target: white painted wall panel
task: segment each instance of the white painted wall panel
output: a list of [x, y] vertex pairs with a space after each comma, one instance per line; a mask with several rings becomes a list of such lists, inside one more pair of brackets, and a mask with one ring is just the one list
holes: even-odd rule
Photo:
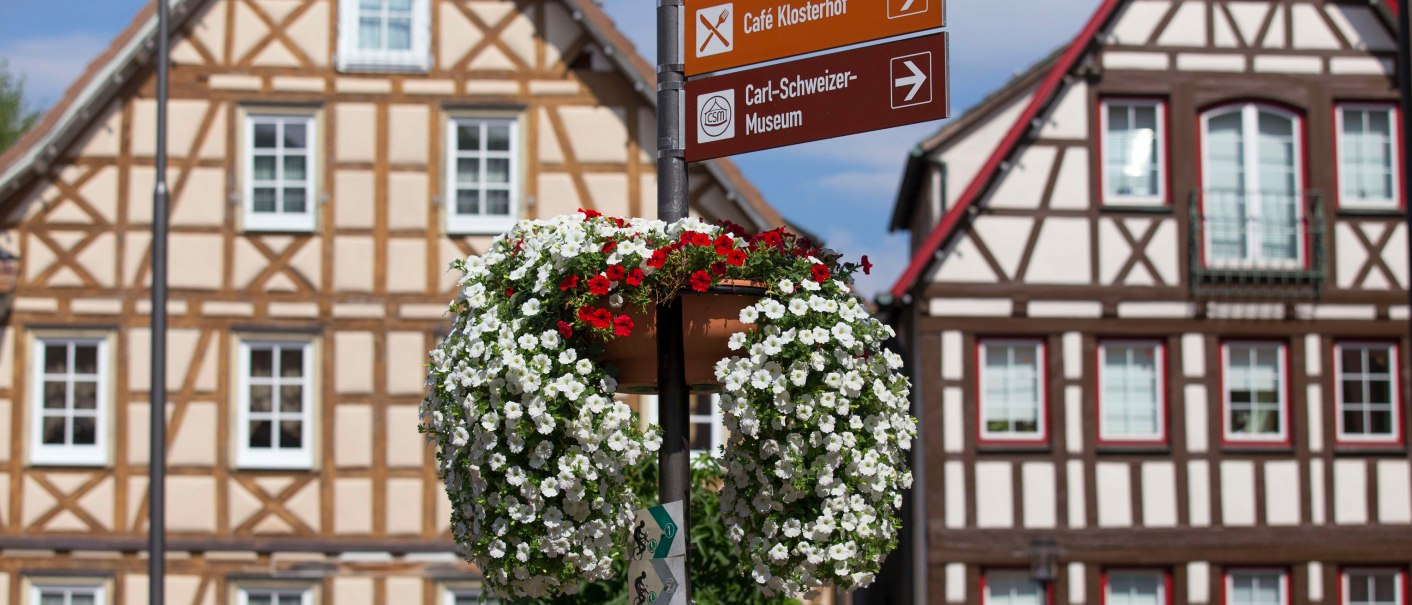
[[1406, 254], [1397, 254], [1398, 251], [1408, 250], [1407, 229], [1405, 224], [1400, 222], [1392, 225], [1393, 233], [1384, 249], [1385, 253], [1383, 257], [1393, 274], [1393, 278], [1398, 282], [1393, 287], [1406, 289], [1408, 282], [1408, 259]]
[[1020, 95], [992, 119], [970, 134], [953, 143], [942, 152], [940, 159], [946, 163], [948, 171], [946, 198], [950, 200], [956, 200], [970, 184], [995, 147], [1013, 125], [1019, 114], [1029, 102], [1033, 89]]
[[1203, 334], [1191, 333], [1182, 335], [1182, 366], [1185, 376], [1193, 378], [1205, 376], [1205, 338]]
[[1086, 524], [1085, 469], [1083, 461], [1078, 460], [1071, 460], [1066, 463], [1068, 524], [1069, 528], [1084, 528]]
[[1363, 524], [1367, 522], [1366, 482], [1366, 465], [1364, 460], [1356, 459], [1354, 460], [1335, 460], [1333, 469], [1334, 487], [1334, 523], [1339, 524]]
[[1065, 153], [1049, 206], [1054, 209], [1084, 209], [1090, 207], [1090, 179], [1088, 170], [1089, 156], [1084, 148], [1071, 147]]
[[1324, 463], [1322, 459], [1311, 459], [1309, 466], [1309, 471], [1311, 492], [1314, 496], [1310, 504], [1312, 525], [1321, 525], [1327, 522], [1325, 499], [1326, 492], [1325, 488]]
[[962, 333], [958, 331], [944, 331], [941, 336], [941, 348], [942, 378], [948, 380], [958, 380], [963, 378], [963, 367], [964, 358]]
[[1355, 50], [1396, 51], [1395, 39], [1388, 29], [1368, 6], [1332, 4], [1326, 6], [1326, 13], [1339, 29]]
[[[1009, 299], [971, 298], [933, 298], [928, 301], [928, 315], [935, 317], [1007, 317], [1012, 314], [1013, 302]], [[942, 262], [940, 266], [945, 267], [949, 266], [949, 262]]]
[[1142, 492], [1143, 524], [1147, 527], [1174, 527], [1177, 522], [1177, 495], [1174, 463], [1166, 461], [1148, 462], [1142, 465]]
[[1207, 45], [1206, 29], [1206, 7], [1204, 3], [1188, 2], [1182, 5], [1157, 40], [1158, 46], [1195, 47], [1202, 47]]
[[966, 469], [961, 461], [947, 461], [944, 466], [945, 506], [945, 523], [947, 528], [956, 529], [965, 527], [966, 520], [967, 494], [965, 476]]
[[1189, 524], [1194, 527], [1205, 527], [1211, 525], [1211, 506], [1209, 464], [1206, 460], [1198, 460], [1189, 462], [1188, 468]]
[[1026, 277], [1027, 283], [1041, 283], [1087, 285], [1091, 283], [1089, 248], [1085, 246], [1075, 246], [1073, 242], [1086, 242], [1089, 238], [1089, 224], [1087, 219], [1050, 218], [1044, 222], [1043, 228], [1035, 246]]
[[1250, 526], [1255, 524], [1255, 501], [1254, 464], [1249, 461], [1229, 461], [1222, 461], [1219, 468], [1220, 472], [1222, 518], [1224, 526]]
[[1108, 39], [1114, 44], [1129, 45], [1144, 45], [1155, 31], [1156, 27], [1171, 7], [1171, 0], [1137, 0], [1128, 4], [1115, 21]]
[[1176, 285], [1181, 282], [1179, 258], [1184, 249], [1179, 245], [1176, 219], [1158, 219], [1161, 223], [1146, 249], [1147, 254], [1157, 271], [1159, 277], [1168, 285]]
[[1367, 260], [1367, 250], [1359, 241], [1355, 232], [1355, 227], [1346, 222], [1340, 221], [1334, 224], [1335, 262], [1335, 280], [1339, 288], [1351, 288], [1361, 268]]
[[1170, 64], [1167, 53], [1149, 52], [1105, 51], [1102, 56], [1102, 61], [1104, 68], [1112, 70], [1151, 70], [1166, 71]]
[[1082, 334], [1078, 332], [1065, 332], [1062, 337], [1063, 353], [1063, 365], [1066, 378], [1073, 379], [1081, 378], [1083, 369], [1082, 348]]
[[1041, 129], [1039, 137], [1049, 139], [1074, 139], [1085, 140], [1089, 137], [1088, 126], [1089, 105], [1087, 84], [1081, 80], [1066, 87], [1054, 109], [1047, 117], [1045, 124]]
[[1056, 147], [1046, 146], [1026, 146], [1018, 153], [1009, 170], [1005, 172], [989, 198], [989, 206], [999, 208], [1035, 209], [1040, 206], [1045, 188], [1052, 170], [1057, 151]]
[[1340, 45], [1335, 35], [1328, 27], [1315, 5], [1309, 4], [1296, 4], [1291, 8], [1293, 23], [1293, 46], [1297, 49], [1329, 50], [1338, 49]]
[[1099, 235], [1099, 279], [1101, 284], [1113, 284], [1127, 261], [1132, 255], [1132, 245], [1123, 238], [1118, 226], [1118, 220], [1114, 218], [1100, 218], [1098, 223]]
[[1212, 72], [1241, 72], [1245, 70], [1245, 59], [1242, 55], [1234, 54], [1229, 55], [1211, 54], [1179, 53], [1177, 57], [1177, 69], [1181, 71]]
[[1377, 463], [1378, 483], [1378, 521], [1384, 524], [1405, 524], [1412, 523], [1412, 486], [1409, 486], [1409, 462], [1405, 460], [1382, 460]]
[[1298, 461], [1270, 461], [1265, 464], [1264, 489], [1265, 489], [1266, 523], [1271, 526], [1290, 525], [1298, 525], [1301, 520], [1300, 470]]
[[977, 526], [981, 528], [1008, 528], [1014, 526], [1012, 477], [1013, 467], [1010, 462], [978, 462], [975, 466], [976, 497], [975, 501]]
[[1009, 276], [1014, 276], [1017, 272], [1025, 251], [1025, 247], [1029, 236], [1036, 224], [1036, 220], [1026, 217], [983, 215], [973, 221], [973, 232], [987, 247], [1004, 273]]
[[1307, 572], [1306, 579], [1308, 586], [1308, 594], [1310, 602], [1321, 602], [1324, 598], [1323, 575], [1322, 563], [1315, 561], [1310, 561], [1307, 565]]
[[1321, 346], [1321, 339], [1319, 335], [1315, 334], [1308, 334], [1305, 338], [1305, 365], [1306, 374], [1311, 377], [1316, 377], [1322, 375], [1322, 366], [1323, 352]]
[[1308, 436], [1309, 447], [1312, 452], [1317, 453], [1322, 452], [1324, 444], [1324, 430], [1323, 423], [1324, 405], [1322, 393], [1322, 384], [1312, 383], [1307, 386], [1306, 403], [1308, 412], [1306, 416], [1309, 427]]
[[944, 451], [950, 453], [960, 453], [964, 447], [963, 393], [961, 387], [946, 387], [943, 391], [943, 424], [942, 431]]
[[1209, 563], [1202, 561], [1188, 563], [1187, 567], [1188, 587], [1188, 598], [1191, 603], [1205, 604], [1210, 602], [1210, 567]]
[[1048, 529], [1057, 527], [1056, 510], [1056, 482], [1054, 465], [1050, 462], [1027, 462], [1022, 465], [1023, 505], [1023, 523], [1026, 528], [1037, 528]]
[[1082, 402], [1082, 387], [1076, 386], [1068, 386], [1065, 390], [1065, 440], [1066, 451], [1073, 453], [1080, 453], [1084, 446], [1084, 428]]
[[1193, 384], [1185, 387], [1183, 391], [1185, 416], [1186, 421], [1185, 426], [1187, 445], [1189, 451], [1193, 453], [1201, 453], [1206, 451], [1208, 446], [1208, 417], [1209, 413], [1207, 397], [1208, 390], [1205, 385]]
[[966, 568], [964, 563], [948, 563], [945, 568], [946, 580], [945, 594], [947, 603], [962, 603], [966, 601], [967, 586], [966, 585]]
[[[1001, 279], [990, 267], [969, 234], [964, 234], [943, 249], [943, 257], [937, 264], [937, 268], [931, 276], [931, 282], [982, 283], [992, 283]], [[931, 315], [938, 315], [933, 310]], [[936, 298], [931, 302], [934, 306]]]
[[1098, 526], [1103, 527], [1127, 527], [1132, 525], [1131, 494], [1131, 481], [1129, 467], [1126, 463], [1101, 463], [1096, 464], [1095, 476], [1098, 498], [1097, 508], [1098, 516]]
[[1085, 564], [1078, 562], [1070, 562], [1068, 565], [1068, 571], [1069, 601], [1070, 605], [1082, 605], [1086, 600], [1086, 583]]

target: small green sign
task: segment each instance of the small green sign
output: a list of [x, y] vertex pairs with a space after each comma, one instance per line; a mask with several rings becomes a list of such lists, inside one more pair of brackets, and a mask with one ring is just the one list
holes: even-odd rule
[[683, 508], [681, 500], [636, 511], [630, 543], [630, 560], [664, 559], [685, 554], [685, 542], [678, 538], [683, 519]]

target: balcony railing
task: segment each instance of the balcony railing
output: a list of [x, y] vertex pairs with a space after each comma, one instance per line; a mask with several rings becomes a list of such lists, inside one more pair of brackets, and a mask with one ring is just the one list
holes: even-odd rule
[[1189, 260], [1193, 296], [1212, 298], [1253, 298], [1270, 299], [1317, 298], [1327, 274], [1324, 240], [1325, 230], [1320, 194], [1316, 192], [1256, 192], [1225, 190], [1193, 191], [1190, 200]]

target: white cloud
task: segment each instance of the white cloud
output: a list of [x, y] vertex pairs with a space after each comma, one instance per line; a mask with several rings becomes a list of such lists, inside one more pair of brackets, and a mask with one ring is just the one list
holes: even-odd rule
[[82, 73], [86, 66], [102, 52], [108, 43], [107, 37], [99, 34], [80, 32], [40, 38], [11, 39], [0, 44], [0, 57], [8, 61], [11, 71], [24, 78], [26, 94], [31, 105], [37, 107], [48, 107], [59, 100], [69, 85]]

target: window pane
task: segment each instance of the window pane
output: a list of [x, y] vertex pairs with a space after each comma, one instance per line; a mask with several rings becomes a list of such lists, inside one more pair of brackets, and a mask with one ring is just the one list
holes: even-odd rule
[[1360, 404], [1365, 402], [1363, 388], [1363, 384], [1361, 380], [1345, 380], [1342, 382], [1343, 392], [1343, 399], [1346, 404]]
[[1351, 434], [1365, 434], [1369, 429], [1364, 423], [1365, 416], [1361, 410], [1348, 409], [1343, 412], [1344, 432]]
[[249, 446], [253, 448], [270, 448], [272, 444], [272, 421], [264, 420], [259, 421], [254, 421], [250, 423], [250, 442]]
[[1115, 104], [1109, 107], [1109, 127], [1105, 144], [1108, 192], [1115, 195], [1149, 197], [1158, 195], [1158, 180], [1157, 149], [1159, 144], [1157, 126], [1157, 108], [1154, 106]]
[[305, 149], [307, 146], [307, 126], [303, 123], [287, 120], [283, 122], [284, 140], [284, 147], [287, 149]]
[[94, 593], [90, 592], [75, 592], [71, 597], [70, 605], [94, 605], [96, 602]]
[[64, 344], [53, 344], [45, 346], [44, 364], [45, 372], [53, 374], [60, 374], [68, 372], [68, 347]]
[[44, 390], [43, 407], [46, 409], [63, 409], [67, 407], [67, 390], [64, 382], [50, 381], [44, 382]]
[[1392, 603], [1396, 601], [1395, 574], [1391, 573], [1379, 573], [1371, 575], [1372, 592], [1375, 599], [1381, 603]]
[[272, 370], [273, 362], [272, 351], [269, 349], [251, 349], [250, 353], [251, 367], [251, 375], [257, 377], [269, 377], [273, 375]]
[[491, 151], [510, 151], [510, 126], [502, 124], [500, 125], [487, 125], [488, 139], [488, 143], [487, 148]]
[[273, 605], [271, 595], [265, 594], [247, 594], [247, 601], [248, 605]]
[[302, 601], [301, 596], [296, 594], [283, 594], [279, 596], [279, 605], [300, 605]]
[[272, 188], [254, 188], [253, 211], [259, 213], [271, 213], [276, 212], [276, 190]]
[[272, 387], [268, 385], [252, 385], [250, 388], [250, 410], [254, 412], [269, 412], [272, 408]]
[[305, 188], [301, 187], [297, 188], [284, 188], [284, 206], [283, 211], [286, 213], [302, 213], [306, 212], [307, 206], [307, 193]]
[[480, 124], [476, 123], [467, 123], [465, 124], [458, 124], [457, 128], [458, 146], [458, 150], [463, 151], [480, 151]]
[[277, 125], [273, 123], [256, 123], [254, 126], [254, 144], [256, 148], [267, 149], [273, 149], [277, 147]]
[[75, 381], [74, 386], [73, 408], [81, 410], [93, 410], [97, 408], [97, 394], [98, 385], [96, 382], [82, 381]]
[[286, 385], [281, 387], [280, 408], [281, 412], [300, 412], [302, 409], [302, 398], [303, 390], [301, 386], [295, 385]]
[[486, 192], [487, 200], [487, 214], [494, 215], [509, 215], [509, 192], [504, 190], [490, 190]]
[[280, 375], [283, 377], [299, 377], [303, 375], [303, 354], [302, 349], [296, 348], [285, 347], [280, 349]]
[[98, 361], [97, 346], [89, 344], [79, 344], [74, 346], [75, 362], [75, 373], [93, 375], [98, 373]]
[[96, 418], [89, 416], [78, 416], [73, 419], [74, 427], [73, 443], [76, 445], [92, 445], [96, 443]]
[[694, 421], [689, 424], [689, 450], [708, 451], [712, 449], [711, 434], [711, 428], [709, 423], [703, 423]]
[[1346, 373], [1360, 373], [1364, 371], [1363, 360], [1363, 349], [1356, 347], [1343, 347], [1341, 350], [1341, 359], [1342, 371]]
[[56, 591], [42, 591], [40, 595], [39, 604], [42, 605], [65, 605], [65, 597], [64, 593]]
[[284, 157], [284, 173], [283, 177], [285, 181], [302, 181], [306, 180], [306, 168], [307, 158], [300, 155], [294, 155]]
[[1386, 374], [1390, 372], [1391, 364], [1390, 360], [1391, 356], [1391, 349], [1386, 347], [1380, 348], [1372, 348], [1368, 349], [1369, 372], [1375, 373]]
[[410, 17], [405, 18], [394, 18], [388, 20], [387, 46], [387, 50], [404, 51], [411, 49], [411, 34], [412, 26]]
[[66, 419], [63, 417], [51, 417], [43, 418], [43, 430], [42, 443], [50, 445], [61, 445], [66, 443]]
[[285, 420], [280, 423], [281, 431], [280, 436], [279, 447], [293, 449], [298, 449], [302, 447], [302, 423], [297, 420]]
[[379, 50], [383, 48], [382, 40], [381, 19], [374, 17], [363, 16], [359, 21], [358, 46], [360, 50]]
[[389, 6], [391, 10], [400, 11], [410, 11], [412, 8], [412, 0], [389, 0]]
[[1393, 428], [1392, 414], [1390, 410], [1383, 410], [1370, 412], [1370, 426], [1367, 432], [1378, 435], [1391, 435], [1394, 429]]
[[504, 184], [510, 182], [510, 160], [498, 158], [489, 158], [486, 162], [487, 170], [486, 182], [496, 184]]
[[1369, 385], [1368, 400], [1373, 403], [1391, 403], [1392, 399], [1390, 382], [1385, 380], [1370, 380]]
[[456, 208], [457, 214], [472, 215], [480, 214], [480, 196], [479, 191], [474, 190], [464, 191], [457, 191]]
[[477, 158], [461, 158], [457, 160], [457, 182], [475, 184], [480, 183], [480, 160]]
[[380, 11], [386, 0], [359, 0], [359, 8], [363, 11]]

